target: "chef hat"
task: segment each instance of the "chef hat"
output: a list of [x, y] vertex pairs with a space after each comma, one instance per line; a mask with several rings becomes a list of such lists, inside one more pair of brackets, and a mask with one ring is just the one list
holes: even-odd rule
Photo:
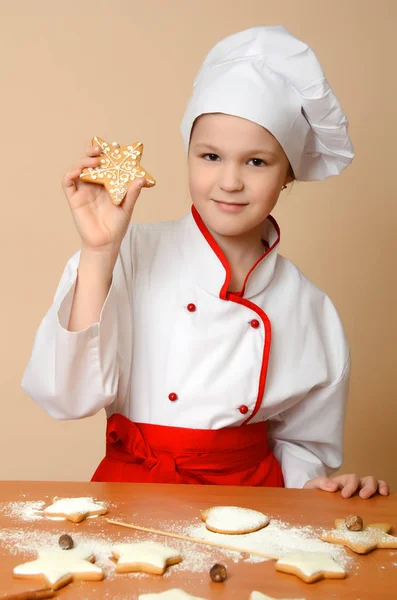
[[271, 132], [280, 143], [292, 166], [296, 179], [301, 181], [322, 180], [339, 173], [350, 164], [354, 156], [353, 148], [347, 131], [348, 121], [325, 77], [322, 69], [313, 51], [303, 42], [294, 37], [282, 26], [257, 26], [231, 35], [217, 43], [206, 57], [194, 81], [193, 91], [181, 124], [181, 131], [186, 149], [188, 150], [193, 123], [198, 116], [207, 113], [223, 113], [244, 118], [259, 124]]

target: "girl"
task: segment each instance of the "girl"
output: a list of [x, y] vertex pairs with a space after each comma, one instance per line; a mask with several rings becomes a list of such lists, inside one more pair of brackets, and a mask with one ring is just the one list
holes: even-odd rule
[[99, 166], [100, 148], [90, 147], [78, 165], [64, 177], [63, 185], [83, 247], [68, 262], [51, 307], [40, 326], [22, 386], [49, 414], [58, 419], [85, 418], [105, 408], [108, 420], [106, 456], [94, 474], [93, 481], [171, 482], [318, 488], [342, 493], [345, 498], [359, 490], [360, 497], [389, 493], [388, 483], [354, 475], [328, 478], [342, 463], [342, 436], [350, 366], [349, 351], [340, 319], [330, 299], [278, 252], [280, 231], [271, 214], [281, 192], [292, 180], [321, 180], [341, 172], [354, 156], [347, 130], [347, 121], [312, 50], [282, 27], [255, 27], [227, 37], [211, 50], [197, 75], [181, 128], [188, 155], [189, 186], [193, 204], [190, 212], [178, 221], [130, 225], [130, 219], [144, 181], [133, 182], [122, 205], [114, 207], [104, 187], [78, 179], [83, 168]]

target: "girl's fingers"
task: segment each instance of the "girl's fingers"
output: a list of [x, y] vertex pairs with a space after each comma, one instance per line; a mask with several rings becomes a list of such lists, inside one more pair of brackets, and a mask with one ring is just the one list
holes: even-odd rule
[[348, 499], [359, 490], [359, 496], [364, 499], [368, 498], [379, 492], [379, 494], [386, 496], [390, 494], [390, 487], [386, 481], [378, 480], [371, 476], [365, 477], [360, 479], [356, 474], [347, 474], [334, 477], [335, 478], [319, 477], [309, 481], [304, 486], [305, 489], [320, 489], [325, 491], [334, 492], [341, 488], [341, 496]]
[[91, 157], [98, 156], [101, 154], [102, 150], [100, 147], [101, 146], [94, 146], [90, 145], [86, 150], [86, 155]]
[[62, 182], [62, 186], [69, 199], [77, 190], [77, 183], [79, 179], [81, 173], [84, 169], [89, 167], [93, 168], [99, 165], [99, 157], [85, 157], [72, 169], [66, 173], [64, 177]]
[[338, 491], [339, 487], [338, 483], [334, 480], [326, 477], [319, 477], [308, 481], [304, 486], [305, 489], [320, 489], [326, 491], [333, 492]]
[[390, 487], [388, 483], [382, 480], [379, 480], [378, 482], [379, 490], [379, 494], [384, 495], [386, 496], [390, 494]]
[[[86, 151], [86, 155], [91, 157], [98, 156], [102, 153], [102, 150], [100, 146], [97, 146], [91, 145], [87, 147]], [[120, 144], [117, 142], [112, 142], [111, 146], [115, 148], [120, 148]]]
[[[62, 181], [62, 186], [68, 199], [70, 199], [77, 190], [78, 188], [77, 182], [82, 171], [86, 168], [96, 168], [100, 163], [100, 157], [102, 150], [100, 146], [91, 145], [86, 148], [86, 154], [73, 169], [66, 173]], [[134, 205], [139, 194], [134, 199], [134, 192], [135, 186], [131, 185], [132, 191], [132, 201]], [[113, 142], [112, 146], [116, 148], [120, 148], [120, 144]], [[131, 210], [132, 213], [133, 206]], [[138, 188], [139, 192], [140, 188]]]
[[387, 482], [381, 480], [377, 481], [375, 477], [370, 476], [362, 478], [361, 483], [362, 488], [360, 493], [360, 497], [365, 499], [375, 495], [378, 491], [380, 495], [384, 495], [386, 496], [390, 494], [390, 488]]
[[91, 157], [87, 156], [82, 158], [79, 162], [77, 166], [81, 168], [81, 170], [88, 167], [92, 167], [93, 168], [98, 166], [100, 161], [99, 156], [95, 156]]
[[81, 174], [81, 169], [77, 167], [66, 173], [62, 181], [62, 186], [65, 193], [69, 200], [77, 190], [76, 182]]
[[324, 478], [321, 489], [325, 491], [334, 492], [338, 491], [340, 487], [338, 482], [336, 480], [329, 478]]
[[141, 177], [130, 183], [126, 196], [121, 206], [129, 218], [132, 214], [133, 210], [137, 200], [140, 194], [141, 190], [145, 183], [145, 177]]
[[342, 497], [346, 498], [350, 498], [360, 487], [360, 480], [358, 476], [354, 474], [347, 476], [342, 489], [341, 493]]
[[361, 489], [360, 493], [360, 497], [365, 498], [367, 498], [373, 495], [377, 492], [378, 487], [378, 483], [376, 479], [372, 476], [366, 476], [368, 477], [363, 477], [360, 482]]

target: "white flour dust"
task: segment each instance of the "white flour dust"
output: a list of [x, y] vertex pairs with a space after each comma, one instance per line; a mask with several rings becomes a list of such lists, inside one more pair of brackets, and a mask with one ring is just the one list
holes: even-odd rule
[[[354, 557], [348, 554], [343, 547], [321, 541], [318, 536], [320, 532], [309, 526], [298, 527], [273, 518], [268, 526], [253, 533], [236, 535], [218, 534], [207, 530], [203, 521], [195, 524], [178, 521], [169, 521], [153, 524], [156, 529], [235, 547], [236, 551], [153, 534], [145, 534], [142, 539], [154, 539], [159, 542], [177, 548], [183, 558], [182, 562], [167, 569], [165, 577], [171, 575], [173, 571], [196, 572], [208, 573], [213, 564], [228, 559], [237, 562], [244, 560], [248, 562], [261, 562], [271, 559], [253, 554], [259, 552], [278, 558], [291, 551], [329, 552], [340, 565], [349, 570], [354, 566]], [[21, 556], [21, 563], [34, 558], [36, 550], [48, 548], [58, 548], [59, 532], [53, 533], [41, 530], [37, 527], [30, 531], [22, 524], [18, 527], [9, 527], [0, 531], [0, 554], [5, 552]], [[96, 564], [103, 569], [107, 577], [115, 577], [115, 563], [110, 558], [112, 545], [118, 543], [127, 543], [136, 540], [136, 534], [128, 534], [118, 527], [114, 532], [84, 533], [77, 532], [72, 536], [76, 547], [90, 550], [96, 558]], [[35, 521], [46, 518], [40, 513], [46, 503], [42, 501], [20, 501], [0, 504], [0, 512], [16, 521]], [[151, 577], [137, 572], [134, 577]]]
[[17, 520], [28, 521], [35, 521], [44, 518], [40, 513], [40, 512], [44, 507], [46, 503], [43, 501], [16, 501], [12, 502], [0, 503], [0, 513], [6, 516]]

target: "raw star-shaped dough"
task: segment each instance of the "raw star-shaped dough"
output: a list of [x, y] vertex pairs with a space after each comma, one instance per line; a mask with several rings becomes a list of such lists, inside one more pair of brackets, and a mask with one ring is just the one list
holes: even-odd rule
[[347, 528], [343, 519], [337, 519], [335, 522], [335, 529], [323, 532], [320, 536], [322, 540], [330, 543], [343, 545], [349, 548], [359, 554], [366, 554], [375, 549], [381, 548], [392, 549], [397, 548], [397, 537], [388, 534], [392, 529], [391, 525], [382, 523], [365, 526], [361, 531], [352, 531]]
[[66, 519], [76, 523], [81, 521], [88, 517], [102, 515], [108, 512], [105, 506], [99, 503], [95, 503], [92, 497], [68, 498], [61, 498], [55, 497], [52, 504], [43, 510], [43, 514], [49, 517], [57, 517]]
[[312, 583], [321, 579], [341, 579], [346, 577], [345, 571], [333, 558], [331, 554], [318, 552], [294, 551], [286, 554], [276, 562], [276, 570], [283, 572], [292, 574], [297, 576], [307, 583]]
[[100, 146], [102, 150], [100, 157], [100, 166], [85, 168], [79, 176], [83, 181], [100, 184], [104, 186], [110, 195], [112, 202], [116, 205], [120, 205], [127, 192], [129, 184], [137, 178], [145, 177], [144, 187], [153, 187], [156, 183], [152, 176], [140, 166], [140, 162], [143, 150], [143, 144], [138, 142], [119, 148], [114, 147], [98, 137], [94, 137], [91, 145]]
[[112, 547], [112, 556], [117, 559], [116, 572], [120, 573], [133, 572], [145, 572], [154, 574], [163, 575], [168, 566], [181, 562], [182, 558], [178, 550], [155, 542], [147, 541], [143, 542], [118, 544]]
[[42, 550], [38, 551], [38, 559], [16, 566], [13, 571], [14, 576], [20, 578], [32, 579], [43, 578], [52, 589], [56, 590], [69, 583], [74, 580], [101, 580], [104, 576], [102, 569], [94, 564], [94, 556], [91, 551], [76, 549], [69, 550]]

